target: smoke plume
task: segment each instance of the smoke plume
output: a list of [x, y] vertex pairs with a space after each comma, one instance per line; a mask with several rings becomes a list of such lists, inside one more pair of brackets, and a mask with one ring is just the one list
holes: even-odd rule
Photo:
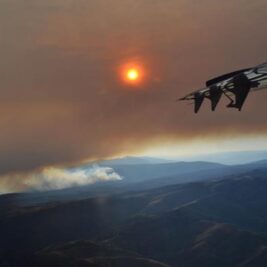
[[[96, 165], [88, 168], [78, 169], [67, 169], [51, 167], [45, 168], [41, 171], [22, 175], [4, 176], [0, 181], [1, 188], [5, 193], [18, 190], [19, 191], [38, 191], [55, 190], [78, 186], [90, 185], [98, 182], [111, 181], [118, 181], [123, 178], [118, 174], [110, 167], [100, 167]], [[8, 181], [12, 181], [12, 183], [7, 182]], [[7, 183], [4, 183], [5, 180]]]

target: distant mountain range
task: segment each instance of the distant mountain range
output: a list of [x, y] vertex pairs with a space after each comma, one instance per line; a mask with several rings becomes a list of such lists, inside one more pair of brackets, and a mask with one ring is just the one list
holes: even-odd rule
[[225, 152], [206, 154], [193, 155], [189, 156], [183, 156], [174, 158], [164, 159], [166, 158], [144, 157], [137, 157], [129, 156], [107, 160], [96, 162], [102, 165], [107, 165], [111, 166], [116, 165], [149, 164], [155, 164], [177, 162], [184, 162], [182, 161], [191, 162], [199, 161], [212, 162], [219, 163], [229, 165], [235, 165], [246, 164], [262, 160], [267, 160], [267, 150], [258, 150], [254, 151], [239, 151]]
[[198, 155], [192, 156], [178, 157], [174, 160], [176, 161], [210, 161], [220, 163], [222, 164], [233, 165], [245, 164], [253, 162], [267, 159], [267, 151], [261, 150], [263, 151], [242, 151], [226, 152], [207, 154]]
[[[234, 176], [256, 170], [267, 170], [267, 160], [262, 160], [253, 163], [230, 166], [217, 163], [203, 162], [187, 162], [155, 163], [127, 164], [116, 165], [115, 162], [111, 165], [107, 165], [103, 162], [103, 166], [111, 166], [119, 175], [124, 178], [120, 181], [115, 181], [99, 182], [93, 185], [84, 186], [65, 189], [40, 192], [36, 191], [34, 192], [10, 194], [0, 196], [0, 206], [14, 203], [21, 205], [31, 205], [45, 203], [47, 202], [68, 201], [83, 199], [96, 196], [109, 196], [107, 195], [122, 193], [126, 191], [137, 191], [147, 189], [151, 189], [171, 185], [202, 181], [209, 181], [222, 179], [229, 176], [234, 175]], [[91, 168], [91, 165], [85, 165], [78, 168]], [[122, 161], [127, 162], [128, 158], [127, 158]]]
[[[0, 266], [96, 266], [100, 267], [109, 266], [138, 266], [209, 267], [213, 266], [224, 267], [262, 267], [267, 265], [267, 176], [266, 161], [262, 161], [247, 166], [247, 171], [240, 172], [218, 179], [206, 179], [195, 182], [168, 185], [147, 190], [141, 187], [132, 190], [130, 186], [106, 196], [91, 197], [61, 202], [48, 202], [44, 204], [29, 202], [22, 205], [17, 200], [18, 195], [8, 195], [0, 197]], [[39, 194], [35, 193], [36, 200]]]
[[101, 162], [94, 162], [97, 163], [100, 165], [106, 165], [110, 166], [117, 165], [131, 165], [150, 164], [158, 164], [165, 163], [176, 162], [173, 160], [165, 159], [150, 157], [139, 157], [127, 156], [125, 157], [117, 158], [109, 160], [99, 161]]

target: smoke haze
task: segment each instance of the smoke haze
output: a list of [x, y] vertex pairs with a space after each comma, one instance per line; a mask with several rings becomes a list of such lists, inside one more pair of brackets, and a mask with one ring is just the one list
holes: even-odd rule
[[[4, 177], [10, 173], [25, 172], [48, 166], [55, 166], [134, 152], [148, 146], [165, 141], [188, 142], [193, 139], [214, 138], [222, 139], [226, 136], [266, 135], [267, 129], [265, 114], [267, 95], [266, 91], [251, 94], [242, 113], [222, 108], [222, 102], [216, 113], [211, 113], [207, 104], [196, 117], [191, 107], [174, 101], [179, 97], [202, 86], [207, 79], [226, 72], [259, 64], [267, 60], [267, 38], [264, 30], [267, 14], [267, 2], [263, 0], [214, 1], [172, 0], [95, 0], [91, 1], [77, 0], [49, 0], [45, 1], [21, 0], [0, 0], [0, 51], [1, 55], [0, 78], [1, 82], [0, 95], [0, 173]], [[121, 65], [131, 61], [140, 62], [147, 71], [145, 83], [136, 91], [121, 82], [119, 71]], [[63, 172], [62, 177], [69, 175]]]

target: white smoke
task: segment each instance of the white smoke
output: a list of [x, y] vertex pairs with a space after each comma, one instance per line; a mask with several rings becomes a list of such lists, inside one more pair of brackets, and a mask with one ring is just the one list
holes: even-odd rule
[[61, 169], [52, 167], [46, 168], [40, 173], [35, 174], [30, 177], [26, 179], [25, 184], [28, 189], [45, 190], [60, 189], [78, 186], [93, 184], [100, 181], [117, 181], [122, 179], [120, 175], [115, 172], [112, 168], [108, 167], [100, 167], [96, 165], [88, 169], [75, 169], [71, 170], [65, 169]]
[[41, 191], [62, 189], [71, 187], [88, 185], [103, 181], [118, 181], [123, 179], [119, 174], [115, 172], [113, 168], [107, 167], [102, 167], [95, 165], [85, 169], [79, 168], [68, 169], [52, 167], [47, 167], [40, 171], [27, 174], [27, 175], [3, 177], [1, 185], [3, 189], [6, 189], [2, 192], [29, 191], [36, 190]]

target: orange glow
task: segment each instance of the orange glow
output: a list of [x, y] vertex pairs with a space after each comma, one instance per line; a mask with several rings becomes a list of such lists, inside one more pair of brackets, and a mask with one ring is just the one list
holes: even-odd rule
[[131, 86], [141, 86], [144, 81], [145, 76], [145, 72], [143, 66], [139, 63], [128, 63], [121, 66], [120, 73], [121, 77], [123, 82]]

